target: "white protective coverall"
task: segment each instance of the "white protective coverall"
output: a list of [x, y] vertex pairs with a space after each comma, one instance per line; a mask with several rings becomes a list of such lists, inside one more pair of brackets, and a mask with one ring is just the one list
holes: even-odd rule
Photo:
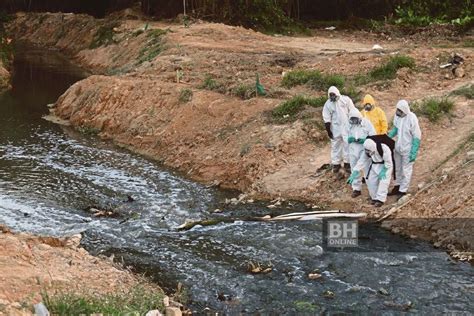
[[348, 164], [348, 152], [347, 133], [349, 113], [355, 107], [351, 99], [347, 96], [341, 95], [339, 90], [335, 87], [331, 86], [328, 91], [328, 98], [330, 93], [334, 93], [337, 97], [337, 101], [333, 102], [329, 99], [325, 102], [323, 109], [323, 117], [324, 123], [331, 123], [331, 130], [333, 137], [331, 140], [331, 161], [332, 165], [339, 165], [343, 162]]
[[404, 100], [400, 100], [397, 104], [397, 109], [402, 111], [407, 115], [404, 117], [399, 117], [395, 115], [393, 123], [395, 128], [397, 129], [394, 157], [395, 161], [395, 172], [396, 176], [395, 185], [400, 186], [399, 191], [405, 194], [408, 190], [412, 175], [414, 162], [410, 162], [410, 152], [413, 140], [416, 138], [421, 141], [421, 131], [417, 116], [412, 112], [410, 110], [408, 102]]
[[[382, 144], [383, 155], [381, 156], [377, 150], [375, 141], [368, 139], [364, 143], [364, 149], [371, 152], [370, 158], [364, 151], [364, 153], [356, 165], [354, 171], [361, 172], [365, 166], [369, 165], [369, 169], [367, 170], [366, 181], [370, 197], [374, 200], [385, 202], [387, 198], [388, 190], [393, 170], [393, 163], [390, 149], [386, 144]], [[386, 168], [386, 179], [379, 179], [379, 175], [384, 167]]]
[[[351, 169], [353, 171], [357, 163], [363, 155], [365, 155], [363, 143], [358, 142], [359, 139], [363, 139], [366, 140], [367, 136], [371, 136], [376, 134], [375, 130], [371, 122], [367, 119], [362, 117], [362, 116], [358, 109], [355, 108], [350, 111], [349, 118], [355, 117], [361, 119], [361, 124], [349, 124], [348, 133], [347, 132], [348, 141], [350, 137], [354, 137], [355, 141], [349, 144], [349, 158]], [[355, 191], [361, 191], [362, 185], [362, 174], [352, 182], [352, 189]], [[370, 165], [370, 161], [367, 166], [364, 166], [363, 172], [365, 175]]]

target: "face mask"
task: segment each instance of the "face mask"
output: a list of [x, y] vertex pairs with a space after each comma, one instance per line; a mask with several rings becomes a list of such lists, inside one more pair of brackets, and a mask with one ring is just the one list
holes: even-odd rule
[[349, 119], [349, 123], [352, 125], [357, 125], [361, 123], [361, 119], [360, 119], [356, 117], [352, 117]]
[[402, 118], [406, 116], [406, 114], [404, 112], [399, 109], [398, 110], [397, 108], [396, 113], [397, 116]]
[[364, 108], [366, 111], [371, 111], [373, 107], [372, 106], [371, 104], [366, 104]]
[[338, 101], [337, 100], [337, 96], [334, 94], [332, 92], [329, 96], [331, 101], [334, 102]]

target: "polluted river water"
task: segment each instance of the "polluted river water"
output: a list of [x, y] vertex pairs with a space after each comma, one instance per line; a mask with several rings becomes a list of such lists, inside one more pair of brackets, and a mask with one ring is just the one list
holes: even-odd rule
[[[188, 294], [188, 305], [199, 314], [209, 309], [226, 314], [269, 314], [310, 314], [346, 312], [396, 314], [406, 311], [416, 313], [467, 312], [474, 310], [473, 268], [467, 264], [452, 261], [446, 253], [434, 249], [429, 244], [396, 236], [372, 225], [361, 224], [359, 228], [359, 247], [351, 251], [332, 251], [322, 247], [323, 223], [318, 221], [292, 222], [274, 222], [248, 221], [243, 219], [275, 213], [306, 211], [303, 205], [285, 204], [279, 209], [269, 211], [264, 204], [256, 203], [233, 206], [223, 203], [227, 197], [236, 195], [190, 181], [152, 161], [119, 148], [94, 136], [76, 132], [72, 128], [56, 125], [41, 118], [48, 113], [47, 104], [52, 104], [72, 83], [86, 76], [57, 54], [31, 49], [19, 49], [15, 60], [13, 70], [13, 89], [0, 97], [0, 222], [17, 231], [56, 236], [83, 233], [83, 247], [93, 254], [113, 255], [118, 260], [149, 276], [167, 290], [174, 291], [178, 282], [183, 284]], [[177, 227], [188, 220], [199, 220], [209, 218], [236, 219], [210, 226], [197, 226], [187, 231], [178, 231]], [[119, 218], [98, 218], [85, 210], [92, 207], [119, 210]], [[273, 268], [271, 272], [264, 274], [252, 274], [247, 271], [250, 262]], [[213, 214], [216, 208], [222, 209], [223, 213]], [[308, 278], [309, 273], [317, 275], [316, 279]]]

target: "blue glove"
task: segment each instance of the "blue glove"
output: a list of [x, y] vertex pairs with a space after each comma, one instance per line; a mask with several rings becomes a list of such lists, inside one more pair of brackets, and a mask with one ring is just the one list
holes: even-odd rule
[[366, 139], [365, 137], [363, 138], [361, 138], [356, 141], [360, 144], [364, 144], [364, 143]]
[[393, 138], [397, 135], [398, 131], [398, 128], [397, 127], [393, 127], [388, 133], [387, 135], [391, 138]]
[[357, 142], [356, 141], [355, 137], [351, 136], [348, 137], [348, 141], [349, 145], [351, 143]]
[[347, 181], [348, 184], [352, 184], [354, 180], [360, 176], [360, 172], [358, 171], [353, 171], [348, 180]]
[[378, 179], [381, 180], [385, 180], [387, 176], [386, 177], [386, 173], [388, 169], [384, 166], [383, 167], [378, 176]]
[[409, 160], [410, 162], [414, 162], [416, 160], [418, 151], [420, 146], [420, 139], [416, 138], [414, 138], [412, 142], [412, 144], [410, 152]]

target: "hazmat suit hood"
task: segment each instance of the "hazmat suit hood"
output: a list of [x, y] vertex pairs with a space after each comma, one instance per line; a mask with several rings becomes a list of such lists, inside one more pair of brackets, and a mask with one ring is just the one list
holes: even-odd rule
[[376, 147], [376, 143], [371, 139], [367, 139], [364, 143], [364, 149], [371, 152], [376, 152], [377, 148]]
[[333, 86], [331, 86], [328, 90], [328, 97], [329, 99], [329, 95], [332, 93], [334, 93], [338, 98], [342, 95], [341, 94], [337, 87]]
[[400, 110], [407, 115], [411, 112], [410, 109], [408, 102], [405, 100], [401, 100], [397, 102], [396, 108]]
[[375, 106], [375, 100], [370, 94], [366, 94], [364, 98], [362, 103], [363, 105], [368, 104], [373, 105], [371, 106]]
[[355, 108], [353, 109], [351, 109], [349, 114], [349, 118], [355, 117], [359, 119], [362, 119], [363, 118], [359, 110]]

